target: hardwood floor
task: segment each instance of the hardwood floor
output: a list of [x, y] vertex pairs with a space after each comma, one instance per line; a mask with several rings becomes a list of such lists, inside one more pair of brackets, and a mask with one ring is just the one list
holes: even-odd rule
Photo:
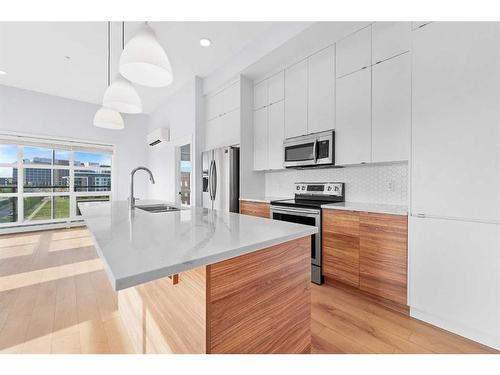
[[[111, 287], [93, 246], [89, 233], [85, 228], [70, 229], [0, 236], [0, 353], [133, 353], [133, 349], [118, 312], [116, 294]], [[348, 290], [328, 285], [317, 286], [312, 284], [312, 353], [497, 353], [494, 350], [396, 312], [382, 306], [363, 296]]]
[[24, 234], [0, 236], [0, 352], [5, 353], [132, 353], [133, 350], [117, 310], [117, 301], [116, 294], [111, 287], [93, 246], [89, 233], [84, 227], [66, 230], [36, 232]]

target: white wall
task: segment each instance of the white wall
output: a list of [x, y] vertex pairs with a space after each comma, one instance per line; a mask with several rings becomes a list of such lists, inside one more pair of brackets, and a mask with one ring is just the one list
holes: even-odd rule
[[404, 205], [408, 205], [408, 162], [351, 166], [343, 168], [333, 168], [266, 172], [266, 195], [276, 197], [290, 197], [294, 195], [293, 182], [345, 182], [346, 201], [355, 202]]
[[[120, 131], [116, 131], [97, 128], [93, 126], [93, 119], [95, 112], [100, 108], [96, 105], [34, 92], [0, 85], [0, 131], [12, 131], [32, 134], [110, 143], [115, 145], [113, 192], [113, 200], [126, 200], [129, 193], [129, 173], [135, 167], [141, 165], [147, 165], [147, 147], [146, 138], [148, 122], [148, 115], [124, 115], [125, 129]], [[136, 196], [142, 198], [147, 197], [147, 185], [149, 181], [147, 176], [136, 176]]]
[[196, 119], [196, 104], [195, 97], [197, 80], [194, 79], [170, 97], [168, 101], [158, 107], [149, 117], [149, 132], [160, 127], [166, 127], [170, 129], [170, 142], [157, 145], [149, 148], [148, 153], [148, 161], [155, 178], [157, 184], [149, 186], [149, 194], [151, 198], [165, 200], [171, 202], [175, 202], [177, 196], [175, 178], [175, 161], [176, 163], [175, 151], [176, 147], [192, 140], [192, 147], [194, 147], [194, 139]]

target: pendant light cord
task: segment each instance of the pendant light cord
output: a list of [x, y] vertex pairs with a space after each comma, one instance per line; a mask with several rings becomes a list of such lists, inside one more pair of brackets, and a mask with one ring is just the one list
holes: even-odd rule
[[122, 51], [124, 50], [125, 40], [125, 23], [126, 22], [122, 21]]
[[107, 85], [109, 88], [110, 84], [110, 41], [111, 23], [112, 22], [108, 21], [107, 30], [107, 74]]

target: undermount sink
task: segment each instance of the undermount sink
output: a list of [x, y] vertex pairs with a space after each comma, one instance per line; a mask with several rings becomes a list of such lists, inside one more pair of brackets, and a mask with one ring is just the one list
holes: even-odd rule
[[156, 204], [158, 205], [154, 205], [134, 206], [137, 208], [148, 212], [155, 213], [170, 212], [179, 211], [180, 209], [176, 207], [164, 204]]

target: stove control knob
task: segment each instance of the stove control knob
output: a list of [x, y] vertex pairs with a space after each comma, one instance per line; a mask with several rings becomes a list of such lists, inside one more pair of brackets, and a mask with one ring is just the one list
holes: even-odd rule
[[296, 190], [300, 190], [300, 186], [298, 186], [297, 185]]
[[305, 186], [302, 186], [302, 190], [305, 190]]
[[330, 187], [329, 185], [327, 188], [327, 191], [331, 191], [332, 189], [331, 185]]

